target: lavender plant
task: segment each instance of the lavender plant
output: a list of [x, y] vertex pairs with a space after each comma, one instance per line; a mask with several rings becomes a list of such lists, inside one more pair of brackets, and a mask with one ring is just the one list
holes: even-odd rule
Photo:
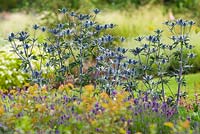
[[[160, 124], [164, 124], [164, 122], [173, 120], [175, 113], [175, 109], [169, 105], [165, 102], [160, 101], [160, 99], [155, 97], [153, 97], [146, 92], [145, 92], [134, 99], [134, 102], [135, 106], [131, 107], [129, 107], [129, 110], [133, 112], [132, 115], [132, 119], [129, 128], [129, 130], [133, 133], [137, 132], [135, 131], [136, 129], [143, 133], [150, 133], [149, 130], [150, 124], [154, 124], [156, 123]], [[157, 133], [169, 133], [169, 132], [166, 128], [165, 130], [163, 125], [159, 125], [161, 126], [157, 126]], [[151, 116], [148, 115], [152, 114], [151, 115]]]

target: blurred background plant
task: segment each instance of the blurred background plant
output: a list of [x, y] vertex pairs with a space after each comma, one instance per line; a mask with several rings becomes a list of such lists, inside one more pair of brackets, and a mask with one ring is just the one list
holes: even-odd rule
[[26, 82], [27, 76], [27, 75], [19, 70], [21, 64], [19, 60], [16, 57], [15, 59], [15, 55], [12, 54], [7, 51], [8, 48], [1, 48], [0, 55], [0, 89], [5, 89], [5, 90], [18, 87], [22, 87], [25, 82]]
[[118, 8], [124, 9], [128, 7], [134, 7], [139, 8], [137, 7], [143, 6], [149, 4], [162, 4], [168, 8], [169, 7], [173, 7], [173, 11], [180, 12], [182, 12], [192, 10], [198, 10], [199, 2], [198, 0], [89, 0], [91, 1], [85, 0], [66, 0], [68, 1], [63, 0], [53, 1], [53, 2], [50, 0], [44, 0], [41, 4], [41, 1], [39, 0], [32, 1], [30, 0], [8, 0], [10, 1], [1, 0], [1, 4], [0, 9], [1, 11], [6, 10], [12, 10], [16, 8], [23, 8], [27, 9], [30, 8], [34, 9], [36, 7], [41, 10], [55, 10], [62, 6], [68, 7], [69, 8], [78, 9], [84, 7], [86, 7], [83, 9], [87, 9], [87, 7], [96, 6], [94, 7], [103, 8], [111, 7], [114, 9], [120, 9]]

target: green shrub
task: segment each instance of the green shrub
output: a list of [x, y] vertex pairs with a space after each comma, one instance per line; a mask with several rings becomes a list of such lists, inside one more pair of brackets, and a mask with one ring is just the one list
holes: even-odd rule
[[0, 89], [7, 89], [11, 87], [18, 86], [16, 87], [21, 87], [23, 83], [24, 83], [26, 78], [25, 74], [23, 74], [23, 73], [19, 71], [20, 65], [20, 61], [15, 58], [12, 54], [9, 54], [5, 51], [0, 51]]

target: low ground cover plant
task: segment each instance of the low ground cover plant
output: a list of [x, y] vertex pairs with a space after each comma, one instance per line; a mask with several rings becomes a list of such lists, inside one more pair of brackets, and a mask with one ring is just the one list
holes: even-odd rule
[[[33, 36], [26, 31], [10, 34], [8, 40], [12, 47], [12, 52], [14, 52], [22, 63], [21, 68], [29, 77], [27, 85], [20, 89], [1, 92], [0, 107], [0, 127], [3, 133], [17, 133], [120, 133], [125, 134], [141, 132], [144, 133], [199, 133], [199, 100], [190, 110], [182, 105], [181, 100], [184, 96], [181, 91], [182, 87], [186, 85], [184, 76], [192, 66], [189, 61], [196, 56], [193, 52], [189, 34], [195, 22], [181, 19], [170, 21], [164, 23], [172, 34], [170, 44], [164, 43], [162, 39], [163, 30], [157, 29], [152, 35], [144, 36], [140, 36], [135, 39], [138, 43], [138, 47], [132, 49], [128, 49], [118, 46], [126, 39], [123, 37], [116, 37], [110, 34], [105, 33], [106, 29], [111, 31], [116, 26], [113, 24], [99, 24], [95, 20], [100, 11], [99, 9], [94, 9], [91, 14], [82, 14], [62, 7], [58, 16], [61, 20], [51, 28], [35, 24], [33, 27]], [[177, 82], [177, 93], [171, 97], [166, 96], [166, 90], [170, 90], [168, 85], [170, 78], [175, 78]], [[168, 71], [169, 64], [171, 60], [178, 62], [178, 65], [172, 70]], [[37, 35], [38, 31], [41, 34], [46, 34], [46, 38], [40, 39]], [[190, 114], [185, 114], [185, 110], [189, 110]], [[129, 53], [133, 56], [131, 58], [126, 55]]]
[[[128, 98], [129, 93], [125, 91], [113, 91], [110, 97], [107, 93], [103, 92], [98, 95], [95, 95], [95, 88], [91, 85], [83, 86], [83, 93], [80, 98], [75, 96], [77, 93], [78, 88], [74, 88], [72, 84], [68, 84], [66, 85], [62, 85], [57, 89], [49, 90], [46, 88], [39, 89], [38, 85], [28, 87], [28, 89], [19, 91], [13, 90], [6, 94], [1, 92], [1, 97], [0, 101], [1, 103], [0, 112], [1, 132], [6, 133], [79, 133], [121, 133], [121, 134], [142, 132], [143, 133], [176, 133], [174, 132], [183, 133], [191, 132], [195, 134], [199, 132], [198, 116], [194, 113], [189, 116], [183, 114], [177, 117], [174, 107], [162, 101], [158, 98], [152, 98], [147, 94], [139, 94], [134, 98]], [[197, 118], [194, 121], [193, 118]]]

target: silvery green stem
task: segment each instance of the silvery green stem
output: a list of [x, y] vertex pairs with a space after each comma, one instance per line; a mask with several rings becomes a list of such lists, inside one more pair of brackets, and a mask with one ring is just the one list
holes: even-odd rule
[[79, 67], [80, 71], [79, 69], [80, 73], [80, 97], [82, 93], [82, 85], [83, 87], [82, 83], [82, 79], [83, 69], [82, 56], [82, 47], [81, 45], [80, 52], [80, 69]]
[[180, 96], [180, 92], [182, 84], [182, 80], [183, 66], [183, 41], [181, 44], [180, 57], [179, 69], [178, 80], [178, 84], [177, 95], [176, 104], [176, 108], [178, 108], [178, 104]]
[[163, 101], [165, 102], [165, 92], [163, 80], [163, 76], [161, 76], [161, 80], [162, 92]]

